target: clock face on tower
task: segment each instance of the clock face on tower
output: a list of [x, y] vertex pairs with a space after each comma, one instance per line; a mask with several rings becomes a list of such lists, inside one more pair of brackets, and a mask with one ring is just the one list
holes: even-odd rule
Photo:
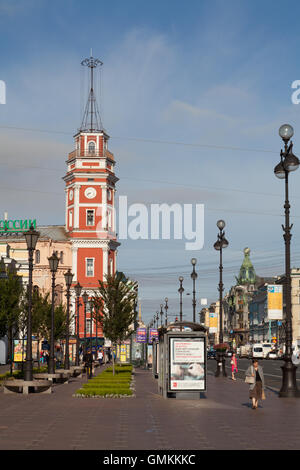
[[71, 189], [69, 193], [69, 199], [72, 200], [73, 198], [73, 190]]
[[93, 199], [96, 195], [96, 189], [92, 187], [88, 187], [85, 191], [84, 193], [86, 198], [87, 197], [89, 199]]

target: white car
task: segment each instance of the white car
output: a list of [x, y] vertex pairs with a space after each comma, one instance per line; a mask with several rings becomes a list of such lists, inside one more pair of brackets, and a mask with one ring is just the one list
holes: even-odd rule
[[270, 351], [267, 356], [268, 359], [277, 359], [278, 357], [277, 352], [275, 351]]

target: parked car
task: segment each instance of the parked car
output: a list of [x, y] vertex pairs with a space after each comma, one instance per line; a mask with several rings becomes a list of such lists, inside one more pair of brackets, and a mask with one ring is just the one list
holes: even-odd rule
[[214, 350], [209, 350], [207, 353], [207, 359], [215, 359], [216, 357], [216, 351]]
[[278, 354], [276, 350], [273, 350], [269, 351], [269, 352], [266, 357], [268, 359], [278, 359]]

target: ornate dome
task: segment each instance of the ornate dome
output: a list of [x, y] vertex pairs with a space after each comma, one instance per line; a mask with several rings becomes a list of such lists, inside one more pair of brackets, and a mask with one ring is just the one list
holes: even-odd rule
[[255, 284], [256, 282], [256, 275], [255, 270], [252, 263], [250, 259], [250, 249], [247, 247], [243, 250], [244, 254], [244, 259], [240, 269], [239, 276], [240, 277], [236, 278], [239, 285]]

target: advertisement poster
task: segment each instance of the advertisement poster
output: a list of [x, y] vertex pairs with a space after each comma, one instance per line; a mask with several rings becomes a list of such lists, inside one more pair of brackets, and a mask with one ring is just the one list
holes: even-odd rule
[[26, 340], [20, 339], [15, 339], [14, 342], [14, 362], [21, 362], [25, 361], [26, 355]]
[[[39, 357], [38, 359], [38, 340], [32, 340], [32, 357], [33, 361], [38, 361]], [[26, 349], [25, 351], [25, 355], [24, 360], [26, 359]]]
[[211, 312], [210, 314], [209, 312], [209, 333], [217, 333], [218, 329], [218, 314], [216, 313]]
[[116, 351], [117, 360], [121, 363], [126, 363], [130, 362], [130, 339], [128, 342], [128, 340], [123, 343], [117, 345], [117, 353]]
[[145, 328], [138, 328], [136, 332], [136, 342], [141, 343], [147, 343], [147, 329]]
[[158, 330], [156, 329], [149, 329], [149, 336], [148, 341], [150, 345], [151, 343], [152, 345], [153, 341], [157, 341], [158, 343]]
[[188, 338], [184, 339], [178, 338], [170, 338], [170, 389], [173, 391], [203, 391], [206, 389], [205, 356], [205, 345], [204, 338]]
[[271, 320], [282, 320], [283, 318], [283, 314], [282, 285], [268, 285], [267, 289], [268, 295], [268, 319]]

